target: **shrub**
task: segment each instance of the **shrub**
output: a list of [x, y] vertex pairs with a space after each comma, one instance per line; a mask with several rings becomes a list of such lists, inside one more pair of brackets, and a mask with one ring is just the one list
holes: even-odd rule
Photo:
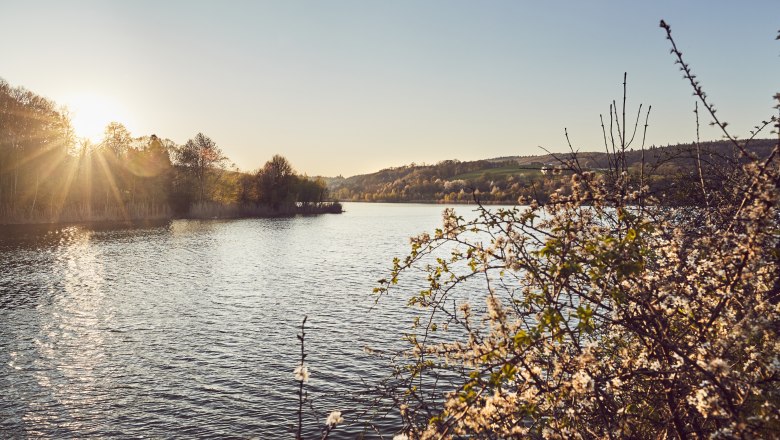
[[[382, 294], [394, 293], [397, 283], [422, 268], [428, 285], [408, 301], [422, 312], [385, 391], [400, 411], [408, 438], [560, 438], [773, 437], [780, 431], [780, 256], [778, 147], [761, 159], [748, 154], [745, 142], [733, 138], [718, 119], [671, 38], [670, 28], [662, 22], [681, 68], [702, 103], [744, 159], [717, 194], [703, 194], [709, 203], [700, 207], [663, 207], [647, 191], [643, 176], [626, 173], [624, 157], [630, 138], [616, 108], [610, 108], [610, 128], [615, 121], [609, 173], [597, 174], [582, 170], [574, 153], [561, 164], [569, 170], [570, 193], [554, 193], [543, 206], [532, 200], [527, 207], [490, 210], [479, 205], [475, 219], [467, 219], [445, 209], [441, 229], [413, 238], [409, 256], [396, 262], [391, 277], [375, 289]], [[759, 126], [753, 136], [776, 118]]]

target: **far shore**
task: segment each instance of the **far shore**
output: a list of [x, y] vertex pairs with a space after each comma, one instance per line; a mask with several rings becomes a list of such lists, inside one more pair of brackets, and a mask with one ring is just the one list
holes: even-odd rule
[[195, 203], [186, 213], [176, 213], [167, 205], [154, 206], [129, 204], [123, 207], [100, 210], [83, 207], [65, 209], [57, 211], [37, 212], [31, 215], [25, 212], [0, 212], [0, 226], [47, 225], [65, 225], [78, 224], [101, 225], [148, 225], [161, 224], [171, 220], [183, 219], [196, 220], [288, 217], [300, 215], [337, 214], [344, 212], [340, 202], [322, 202], [311, 204], [303, 204], [285, 205], [275, 208], [263, 205], [249, 204], [225, 204], [214, 202]]

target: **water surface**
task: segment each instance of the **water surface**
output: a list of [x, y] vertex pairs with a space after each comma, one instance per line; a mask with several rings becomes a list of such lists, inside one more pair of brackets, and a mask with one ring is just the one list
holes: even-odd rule
[[[349, 419], [357, 408], [348, 395], [387, 374], [383, 362], [364, 353], [363, 346], [387, 350], [399, 346], [401, 334], [412, 320], [401, 296], [385, 299], [375, 306], [372, 291], [378, 279], [387, 276], [393, 256], [402, 256], [408, 249], [408, 237], [439, 226], [442, 205], [347, 204], [345, 214], [290, 218], [198, 221], [182, 220], [141, 227], [0, 227], [0, 437], [111, 437], [288, 438], [297, 406], [297, 384], [291, 374], [300, 357], [296, 336], [302, 317], [308, 314], [307, 347], [312, 374], [309, 390], [323, 419], [331, 409], [341, 409]], [[337, 430], [335, 438], [355, 436], [359, 428]], [[388, 431], [397, 422], [386, 421]]]

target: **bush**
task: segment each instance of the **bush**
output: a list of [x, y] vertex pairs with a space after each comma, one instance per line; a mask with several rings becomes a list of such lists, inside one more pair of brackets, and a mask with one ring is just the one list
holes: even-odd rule
[[[532, 200], [528, 207], [492, 210], [479, 206], [476, 218], [468, 220], [445, 209], [442, 228], [412, 239], [411, 254], [396, 262], [391, 278], [381, 281], [378, 293], [391, 294], [399, 281], [422, 268], [429, 282], [425, 289], [410, 297], [409, 304], [422, 311], [409, 338], [410, 342], [385, 390], [400, 412], [408, 438], [559, 438], [774, 437], [780, 430], [780, 256], [778, 147], [768, 157], [758, 158], [747, 154], [746, 143], [734, 139], [719, 121], [672, 40], [673, 52], [700, 100], [744, 159], [717, 194], [705, 193], [706, 205], [694, 208], [664, 207], [649, 195], [643, 177], [625, 171], [626, 131], [611, 108], [610, 115], [617, 121], [609, 173], [597, 175], [581, 169], [574, 153], [561, 164], [569, 170], [570, 194], [554, 193], [543, 206]], [[670, 40], [671, 30], [661, 22]]]

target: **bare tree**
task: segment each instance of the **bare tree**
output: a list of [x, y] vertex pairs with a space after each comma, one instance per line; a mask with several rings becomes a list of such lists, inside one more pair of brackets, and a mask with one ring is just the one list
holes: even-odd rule
[[193, 139], [188, 140], [186, 144], [178, 151], [177, 158], [178, 164], [187, 169], [196, 180], [198, 191], [198, 201], [205, 201], [208, 186], [208, 176], [210, 171], [222, 168], [227, 159], [214, 141], [210, 138], [202, 133], [198, 133]]

